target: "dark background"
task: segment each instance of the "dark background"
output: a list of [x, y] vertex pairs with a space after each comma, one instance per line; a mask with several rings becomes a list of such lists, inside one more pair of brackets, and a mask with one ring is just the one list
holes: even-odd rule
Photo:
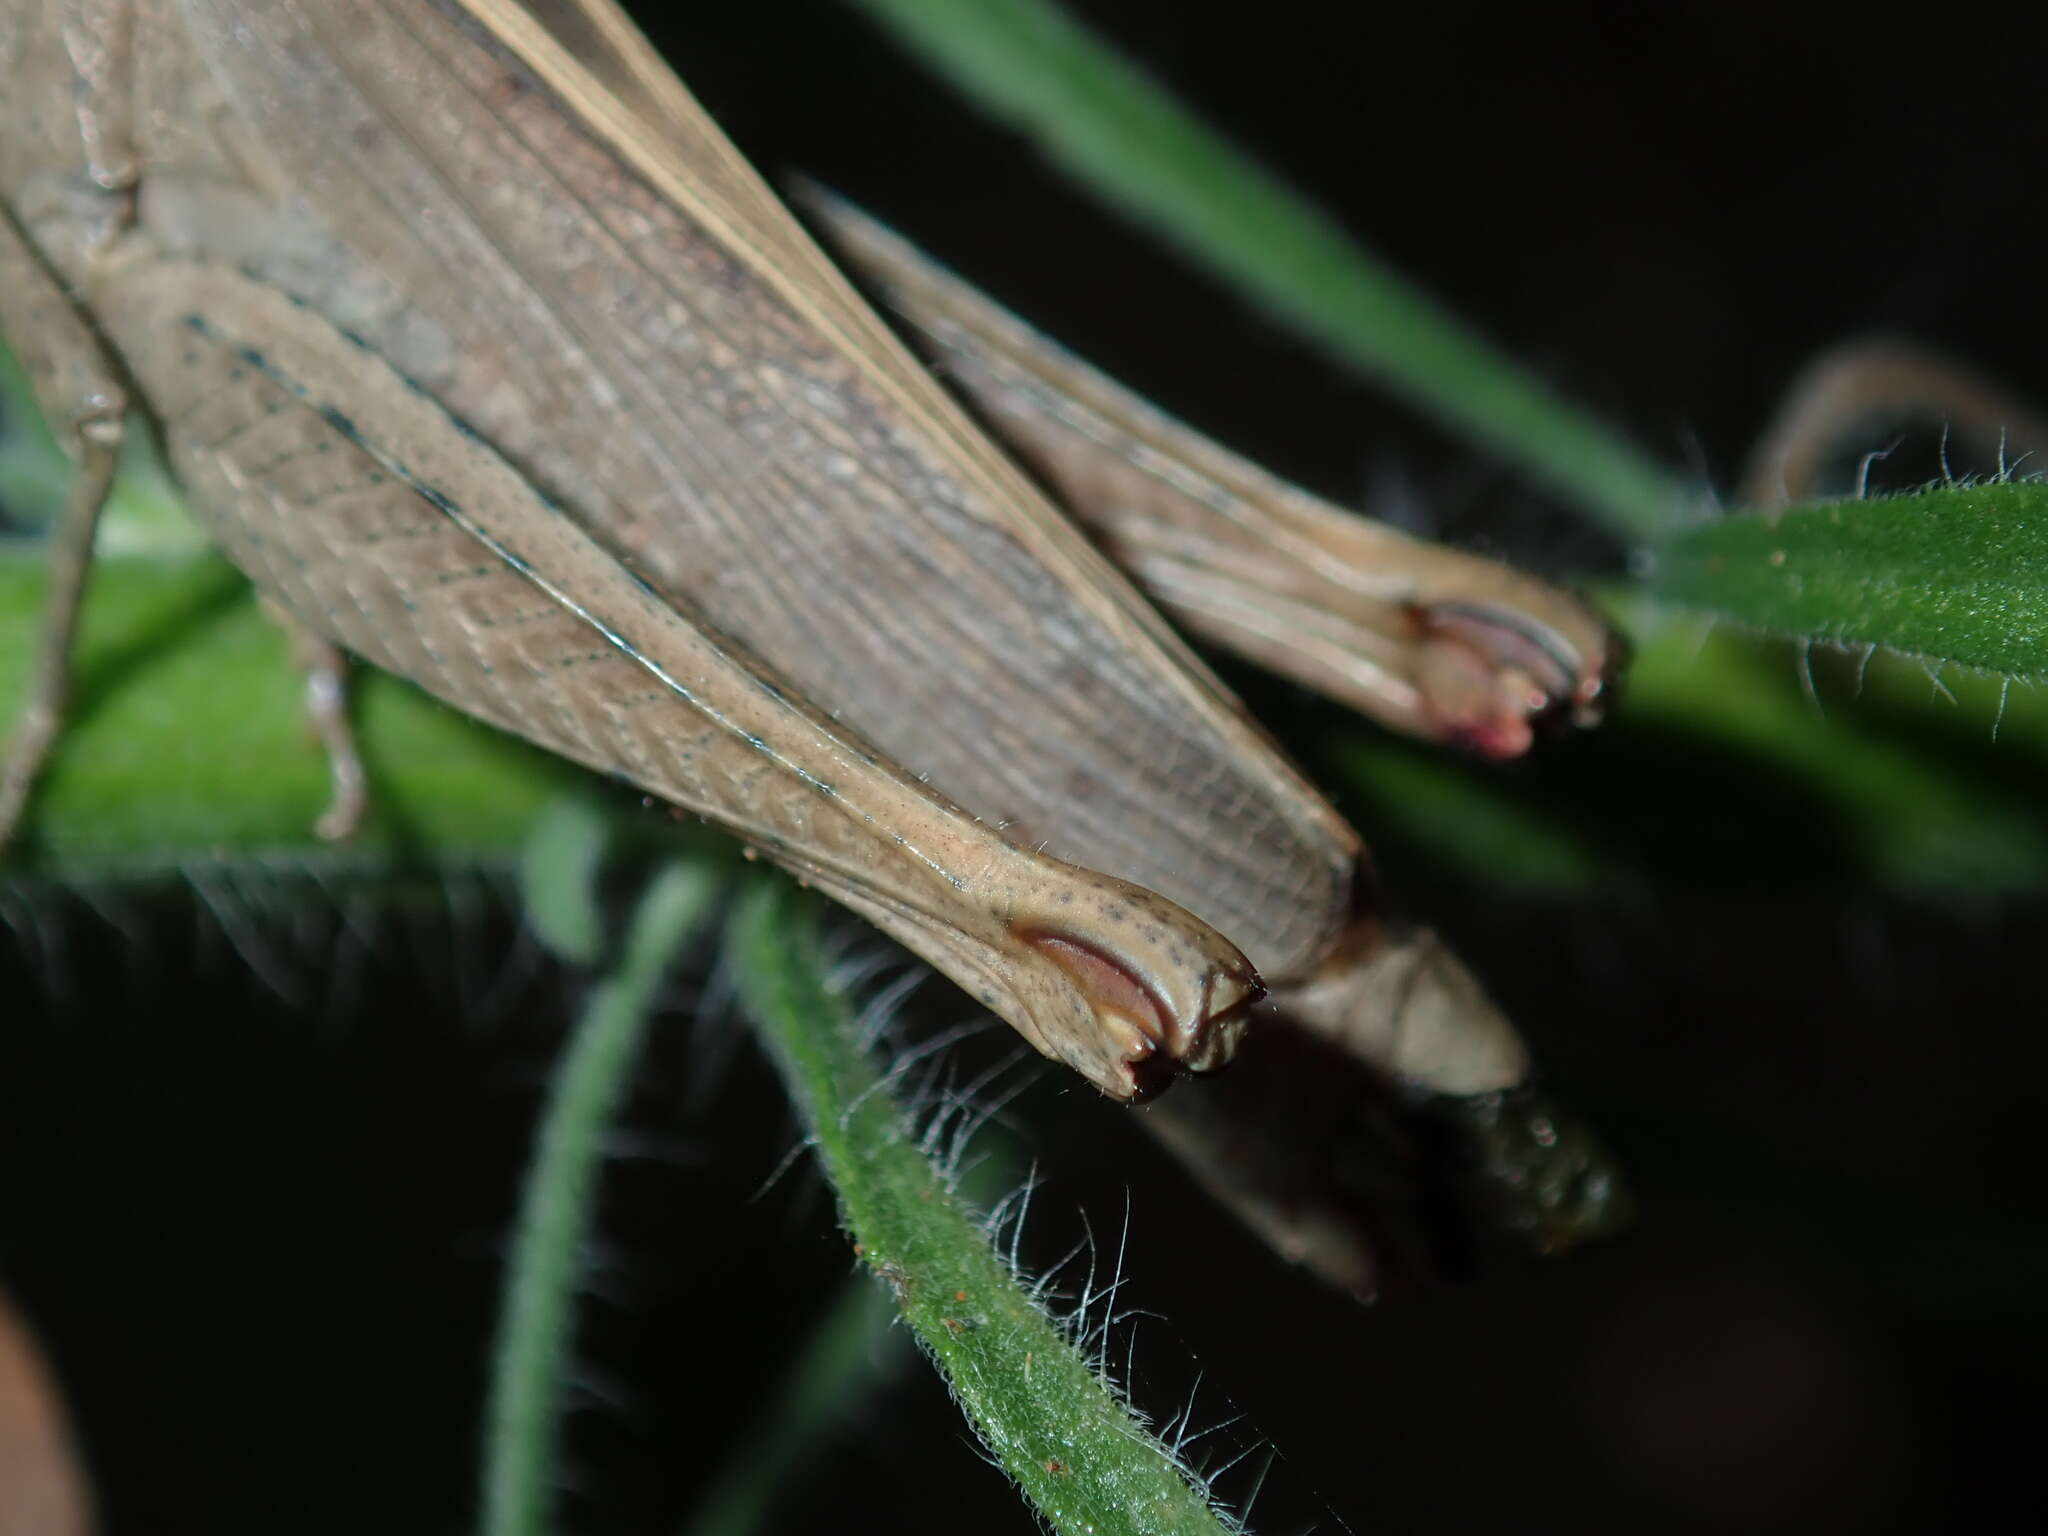
[[[1738, 761], [1638, 745], [1567, 744], [1550, 773], [1610, 774], [1617, 825], [1701, 830], [1650, 890], [1542, 901], [1445, 875], [1421, 848], [1381, 847], [1388, 872], [1479, 966], [1633, 1173], [1643, 1213], [1634, 1234], [1565, 1263], [1500, 1271], [1366, 1313], [1267, 1258], [1208, 1208], [1118, 1112], [1051, 1076], [1014, 1115], [1046, 1177], [1033, 1244], [1056, 1259], [1085, 1211], [1114, 1234], [1131, 1191], [1128, 1303], [1172, 1320], [1139, 1320], [1140, 1400], [1168, 1419], [1202, 1375], [1193, 1422], [1279, 1447], [1255, 1524], [1369, 1531], [1622, 1526], [1698, 1531], [2002, 1529], [2035, 1494], [2048, 1350], [2037, 1307], [2048, 1265], [2038, 1227], [2042, 902], [1872, 895]], [[533, 1111], [576, 986], [537, 962], [499, 888], [463, 881], [345, 923], [291, 884], [13, 902], [0, 959], [0, 1267], [71, 1386], [111, 1531], [461, 1529], [470, 1521], [476, 1406], [501, 1246]], [[2038, 167], [2048, 147], [2039, 62], [2048, 28], [1951, 9], [1899, 26], [1760, 5], [1346, 8], [1121, 1], [1075, 8], [1439, 297], [1668, 462], [1724, 492], [1788, 377], [1820, 346], [1873, 329], [1910, 336], [2026, 385], [2042, 332]], [[1568, 570], [1618, 559], [1604, 537], [1289, 338], [1066, 184], [838, 3], [644, 9], [682, 76], [771, 176], [800, 168], [836, 186], [1159, 402], [1306, 484], [1357, 505], [1401, 487], [1440, 532]], [[815, 1179], [798, 1171], [756, 1196], [797, 1133], [701, 964], [684, 970], [607, 1185], [564, 1530], [674, 1530], [851, 1267]], [[782, 1529], [1033, 1530], [921, 1364], [897, 1359], [791, 1489]], [[1285, 689], [1259, 700], [1312, 762], [1328, 715]]]

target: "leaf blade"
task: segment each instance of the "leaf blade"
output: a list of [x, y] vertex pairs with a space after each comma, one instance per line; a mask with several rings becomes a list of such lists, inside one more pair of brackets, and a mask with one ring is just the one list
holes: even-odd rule
[[1843, 647], [1872, 646], [1912, 656], [2021, 677], [2048, 675], [2048, 485], [2024, 481], [1927, 489], [1901, 496], [1812, 504], [1768, 514], [1742, 514], [1700, 524], [1665, 540], [1655, 559], [1650, 585], [1655, 595], [1759, 631]]

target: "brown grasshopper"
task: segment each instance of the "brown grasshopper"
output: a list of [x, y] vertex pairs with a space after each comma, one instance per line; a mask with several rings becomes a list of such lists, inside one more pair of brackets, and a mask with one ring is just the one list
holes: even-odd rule
[[[261, 590], [313, 634], [409, 678], [462, 710], [719, 822], [892, 935], [1116, 1099], [1228, 1060], [1262, 991], [1287, 1018], [1401, 1079], [1457, 1096], [1512, 1089], [1530, 1070], [1522, 1044], [1463, 967], [1428, 935], [1396, 932], [1374, 913], [1358, 839], [1121, 574], [881, 323], [608, 0], [0, 0], [0, 321], [80, 468], [55, 549], [44, 654], [0, 792], [3, 837], [55, 735], [76, 600], [129, 403], [149, 412], [199, 519]], [[1510, 753], [1540, 712], [1592, 718], [1609, 661], [1606, 630], [1574, 601], [1493, 564], [1415, 543], [1324, 507], [1194, 436], [912, 262], [875, 231], [841, 220], [848, 237], [1043, 476], [1192, 627], [1345, 693], [1400, 725]]]

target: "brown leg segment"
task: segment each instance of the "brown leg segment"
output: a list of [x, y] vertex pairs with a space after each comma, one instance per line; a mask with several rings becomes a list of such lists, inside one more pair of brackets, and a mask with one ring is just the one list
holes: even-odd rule
[[4, 850], [18, 828], [36, 780], [59, 738], [70, 695], [70, 658], [99, 519], [113, 480], [123, 434], [127, 399], [108, 354], [11, 221], [0, 212], [0, 331], [24, 364], [49, 421], [74, 460], [76, 472], [68, 502], [50, 537], [50, 571], [34, 662], [0, 770], [0, 850]]
[[330, 803], [315, 824], [315, 833], [325, 841], [344, 841], [356, 834], [366, 816], [368, 805], [367, 779], [348, 713], [348, 661], [343, 649], [307, 628], [282, 607], [265, 598], [264, 611], [290, 640], [294, 662], [305, 678], [304, 714], [309, 731], [325, 750], [330, 770]]

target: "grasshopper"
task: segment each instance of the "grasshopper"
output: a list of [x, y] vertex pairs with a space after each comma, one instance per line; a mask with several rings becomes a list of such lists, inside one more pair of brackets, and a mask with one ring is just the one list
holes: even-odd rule
[[[1499, 1093], [1527, 1078], [1527, 1051], [1472, 977], [1431, 935], [1399, 932], [1377, 916], [1358, 838], [1130, 583], [871, 310], [608, 0], [0, 0], [0, 322], [79, 467], [56, 539], [43, 654], [0, 792], [1, 837], [56, 735], [70, 627], [129, 404], [150, 414], [199, 519], [262, 592], [308, 632], [411, 679], [457, 708], [725, 826], [934, 964], [1046, 1054], [1121, 1100], [1228, 1060], [1259, 1001], [1400, 1079], [1455, 1096]], [[1605, 630], [1576, 602], [1495, 565], [1415, 543], [1323, 506], [1191, 435], [842, 215], [837, 224], [960, 375], [984, 362], [983, 410], [1191, 627], [1343, 693], [1401, 726], [1511, 754], [1541, 712], [1594, 716], [1610, 658]]]

